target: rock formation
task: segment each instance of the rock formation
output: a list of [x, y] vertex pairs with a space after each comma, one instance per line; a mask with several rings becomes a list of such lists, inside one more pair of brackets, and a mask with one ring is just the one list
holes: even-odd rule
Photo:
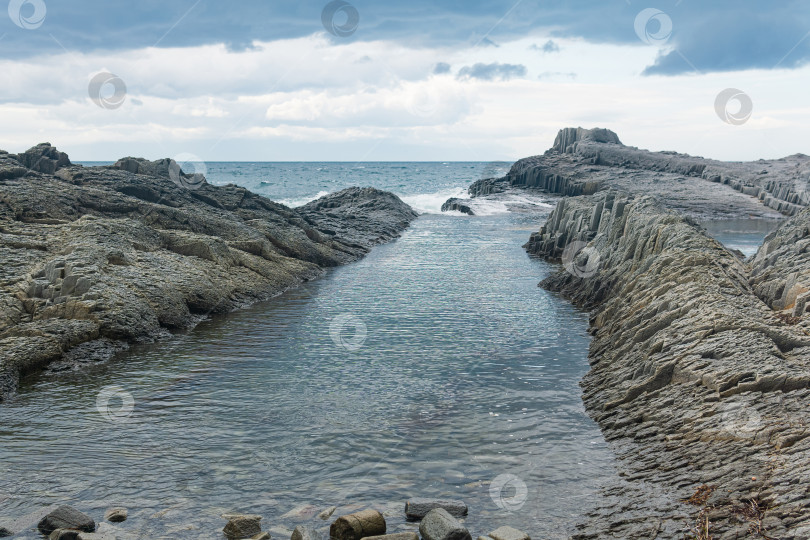
[[[800, 154], [776, 160], [763, 160], [747, 163], [729, 163], [671, 152], [653, 152], [623, 145], [615, 133], [605, 129], [566, 128], [558, 134], [554, 144], [545, 154], [518, 160], [504, 178], [481, 180], [471, 185], [469, 191], [472, 197], [483, 196], [513, 188], [530, 188], [564, 196], [586, 195], [609, 189], [658, 197], [665, 206], [699, 219], [716, 219], [760, 217], [777, 219], [784, 215], [793, 215], [810, 202], [810, 157]], [[711, 183], [717, 183], [734, 189], [710, 189]]]
[[127, 157], [111, 167], [84, 167], [72, 165], [67, 156], [45, 143], [17, 156], [0, 151], [0, 357], [0, 400], [15, 390], [20, 376], [50, 365], [52, 369], [68, 369], [77, 364], [105, 359], [128, 343], [156, 339], [170, 330], [189, 328], [209, 314], [223, 313], [271, 296], [319, 275], [324, 268], [359, 259], [374, 245], [395, 239], [417, 214], [394, 195], [369, 188], [344, 190], [295, 211], [237, 186], [212, 186], [197, 176], [184, 173], [172, 159], [153, 162]]
[[[516, 163], [502, 184], [538, 187], [571, 197], [561, 199], [543, 227], [524, 246], [530, 253], [563, 263], [563, 268], [540, 284], [591, 311], [590, 370], [582, 382], [584, 404], [619, 458], [619, 476], [605, 486], [595, 508], [586, 515], [573, 538], [768, 538], [793, 539], [810, 538], [810, 492], [805, 479], [810, 477], [810, 317], [806, 312], [810, 288], [810, 209], [802, 209], [801, 180], [807, 158], [803, 156], [744, 164], [727, 164], [669, 153], [651, 153], [621, 146], [617, 138], [599, 143], [581, 131], [563, 130], [549, 153]], [[767, 237], [756, 256], [748, 263], [708, 236], [695, 219], [770, 215], [770, 208], [793, 216]]]
[[[706, 235], [693, 221], [663, 207], [651, 197], [609, 192], [562, 200], [539, 233], [533, 234], [526, 248], [532, 253], [556, 260], [564, 256], [568, 268], [546, 279], [541, 286], [560, 292], [579, 306], [591, 309], [592, 342], [589, 355], [592, 368], [582, 383], [586, 406], [621, 460], [622, 483], [605, 487], [605, 498], [574, 538], [624, 537], [681, 538], [689, 527], [709, 523], [714, 538], [745, 538], [756, 528], [775, 538], [806, 538], [810, 533], [807, 485], [801, 479], [810, 476], [810, 444], [806, 420], [810, 415], [810, 316], [797, 321], [769, 308], [751, 287], [751, 267]], [[589, 273], [574, 253], [563, 255], [565, 247], [578, 240], [597, 253], [598, 265]], [[807, 210], [781, 227], [809, 238], [804, 222], [810, 214]]]

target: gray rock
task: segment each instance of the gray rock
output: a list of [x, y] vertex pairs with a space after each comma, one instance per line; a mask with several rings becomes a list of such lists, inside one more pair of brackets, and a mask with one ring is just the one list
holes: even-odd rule
[[386, 533], [386, 523], [384, 517], [378, 510], [368, 509], [351, 514], [340, 516], [330, 527], [330, 538], [336, 540], [360, 540], [368, 536], [378, 536]]
[[[767, 239], [750, 266], [710, 237], [692, 220], [653, 197], [607, 190], [596, 195], [567, 198], [560, 202], [540, 232], [533, 234], [526, 248], [532, 253], [557, 261], [574, 241], [584, 242], [600, 260], [595, 271], [582, 273], [570, 264], [540, 284], [591, 311], [590, 371], [581, 382], [586, 408], [618, 453], [620, 476], [606, 483], [595, 509], [587, 514], [573, 538], [638, 538], [655, 532], [658, 538], [682, 538], [684, 523], [697, 523], [701, 510], [711, 507], [712, 534], [717, 538], [732, 537], [740, 530], [739, 517], [758, 507], [765, 534], [774, 538], [792, 538], [794, 530], [810, 525], [810, 515], [803, 508], [807, 500], [802, 478], [810, 477], [810, 442], [803, 419], [810, 415], [810, 316], [793, 310], [804, 296], [804, 276], [810, 277], [810, 259], [803, 250], [810, 241], [810, 208], [788, 220]], [[708, 488], [711, 499], [701, 496]]]
[[530, 536], [526, 533], [517, 529], [507, 526], [501, 526], [487, 535], [494, 540], [531, 540]]
[[[83, 167], [70, 164], [44, 146], [26, 154], [25, 163], [43, 155], [58, 162], [58, 173], [31, 172], [11, 155], [0, 155], [0, 247], [3, 263], [0, 267], [0, 401], [15, 390], [21, 373], [33, 372], [68, 357], [71, 351], [86, 346], [103, 360], [130, 343], [160, 338], [172, 330], [187, 329], [197, 324], [205, 315], [225, 313], [254, 302], [267, 299], [322, 274], [324, 269], [354, 261], [366, 255], [373, 245], [394, 240], [417, 215], [395, 195], [368, 188], [355, 188], [332, 194], [295, 211], [237, 186], [200, 185], [186, 190], [167, 176], [169, 159], [147, 165], [137, 160], [122, 160], [117, 167]], [[65, 362], [60, 371], [88, 364]], [[24, 170], [21, 178], [9, 171]]]
[[10, 530], [2, 526], [0, 526], [0, 538], [12, 536], [14, 533]]
[[78, 540], [79, 535], [80, 531], [76, 530], [66, 529], [57, 529], [49, 534], [49, 540]]
[[322, 540], [322, 536], [318, 531], [311, 527], [299, 525], [293, 531], [291, 536], [291, 540]]
[[588, 195], [604, 190], [614, 189], [629, 193], [656, 197], [661, 204], [698, 219], [716, 219], [757, 217], [779, 219], [784, 215], [793, 215], [810, 202], [810, 156], [799, 155], [773, 160], [744, 163], [717, 161], [670, 152], [652, 152], [623, 145], [612, 131], [601, 129], [564, 128], [558, 135], [553, 146], [543, 155], [529, 157], [517, 161], [504, 178], [481, 180], [470, 186], [470, 194], [475, 197], [498, 193], [512, 187], [542, 190], [547, 193], [569, 196]]
[[468, 511], [468, 507], [463, 501], [457, 500], [448, 500], [424, 498], [412, 498], [406, 502], [405, 509], [405, 513], [408, 519], [413, 520], [418, 520], [424, 518], [427, 513], [436, 508], [441, 508], [447, 511], [451, 515], [455, 517], [462, 517], [467, 515]]
[[95, 523], [92, 518], [81, 512], [69, 506], [60, 506], [41, 519], [37, 526], [38, 530], [43, 534], [47, 536], [56, 529], [73, 529], [81, 531], [90, 532], [95, 531]]
[[471, 536], [468, 530], [462, 526], [460, 522], [443, 509], [439, 508], [431, 510], [422, 520], [419, 529], [423, 540], [471, 540]]
[[262, 517], [258, 515], [240, 514], [229, 514], [222, 516], [229, 520], [223, 530], [224, 535], [230, 540], [239, 540], [251, 537], [262, 532], [260, 522]]
[[77, 537], [77, 540], [117, 540], [117, 537], [114, 533], [108, 532], [101, 533], [97, 532], [96, 533], [80, 532]]
[[33, 171], [48, 174], [53, 174], [61, 168], [72, 165], [66, 153], [60, 152], [48, 143], [42, 143], [20, 154], [15, 157], [23, 166]]
[[261, 532], [251, 537], [251, 540], [271, 540], [271, 536], [269, 533], [265, 532]]
[[362, 540], [419, 540], [419, 535], [415, 532], [403, 532], [401, 533], [395, 533], [383, 535], [374, 536], [366, 537]]
[[117, 523], [122, 522], [126, 520], [128, 516], [128, 512], [126, 508], [120, 507], [115, 507], [109, 509], [105, 512], [104, 519], [110, 522]]
[[337, 509], [335, 505], [330, 507], [325, 509], [319, 513], [317, 517], [322, 520], [328, 520]]
[[441, 210], [442, 212], [453, 211], [458, 211], [471, 216], [475, 214], [468, 202], [463, 199], [455, 198], [450, 198], [442, 205]]

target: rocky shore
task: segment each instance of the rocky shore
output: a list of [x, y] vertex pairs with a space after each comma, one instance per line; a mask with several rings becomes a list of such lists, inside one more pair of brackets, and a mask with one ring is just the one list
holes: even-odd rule
[[349, 188], [294, 210], [234, 185], [213, 186], [199, 175], [188, 175], [170, 158], [154, 162], [128, 157], [109, 167], [84, 167], [71, 164], [68, 156], [45, 143], [17, 156], [0, 151], [0, 340], [0, 402], [14, 392], [21, 376], [43, 369], [64, 370], [107, 359], [130, 343], [158, 339], [172, 331], [188, 329], [210, 314], [223, 313], [271, 297], [321, 274], [327, 268], [359, 259], [375, 245], [396, 238], [418, 214], [394, 195], [370, 188]]
[[[291, 531], [270, 524], [270, 532], [263, 530], [263, 515], [242, 513], [227, 513], [220, 516], [226, 523], [221, 531], [198, 532], [199, 537], [223, 537], [228, 540], [271, 540], [272, 534], [293, 540], [448, 540], [472, 540], [472, 535], [463, 522], [468, 513], [468, 506], [464, 501], [442, 499], [414, 498], [405, 502], [404, 507], [400, 504], [387, 505], [381, 509], [354, 504], [337, 507], [320, 508], [310, 505], [298, 507], [283, 515], [281, 519], [303, 522]], [[128, 508], [114, 507], [105, 510], [103, 521], [96, 523], [95, 518], [69, 505], [54, 506], [17, 520], [11, 529], [0, 525], [0, 537], [8, 537], [35, 529], [48, 540], [124, 540], [144, 537], [141, 531], [119, 525], [128, 520]], [[527, 533], [506, 524], [480, 536], [476, 540], [532, 540]], [[392, 533], [386, 518], [406, 517], [406, 527]], [[192, 524], [186, 531], [196, 530]]]
[[[563, 263], [563, 268], [540, 284], [590, 311], [592, 341], [589, 354], [591, 369], [582, 382], [584, 403], [619, 459], [618, 478], [604, 487], [595, 508], [584, 517], [572, 538], [696, 538], [701, 539], [776, 538], [784, 540], [810, 538], [810, 430], [810, 316], [807, 312], [810, 283], [810, 209], [804, 209], [810, 159], [806, 155], [749, 163], [724, 163], [672, 153], [654, 153], [623, 146], [614, 132], [577, 129], [563, 129], [547, 154], [518, 161], [505, 178], [480, 180], [469, 189], [473, 198], [514, 189], [537, 189], [564, 196], [539, 232], [533, 234], [525, 247], [529, 253]], [[768, 236], [756, 255], [748, 262], [707, 235], [697, 220], [793, 216]]]

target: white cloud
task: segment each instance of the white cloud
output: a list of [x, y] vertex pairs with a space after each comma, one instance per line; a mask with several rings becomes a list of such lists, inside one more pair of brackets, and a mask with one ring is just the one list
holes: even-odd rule
[[[130, 153], [155, 158], [190, 152], [209, 160], [453, 159], [470, 160], [510, 159], [540, 153], [550, 146], [558, 129], [570, 125], [609, 127], [617, 131], [625, 143], [656, 149], [671, 149], [726, 159], [754, 159], [807, 151], [804, 134], [810, 113], [803, 90], [810, 81], [810, 67], [791, 71], [756, 71], [671, 77], [640, 77], [640, 72], [655, 60], [656, 47], [591, 45], [580, 40], [557, 40], [561, 52], [539, 56], [526, 39], [491, 47], [428, 49], [381, 41], [333, 45], [320, 35], [257, 44], [239, 53], [216, 46], [48, 56], [25, 61], [0, 60], [0, 71], [7, 75], [0, 82], [0, 148], [18, 152], [46, 139], [69, 153], [75, 159], [113, 159]], [[716, 117], [712, 102], [719, 91], [729, 87], [741, 88], [754, 100], [754, 116], [745, 126], [729, 126]], [[128, 99], [120, 109], [108, 110], [95, 106], [87, 94], [87, 81], [100, 70], [115, 73], [127, 83]], [[525, 65], [527, 77], [505, 81], [457, 79], [459, 70], [477, 63]], [[450, 66], [449, 72], [433, 73], [440, 62]]]

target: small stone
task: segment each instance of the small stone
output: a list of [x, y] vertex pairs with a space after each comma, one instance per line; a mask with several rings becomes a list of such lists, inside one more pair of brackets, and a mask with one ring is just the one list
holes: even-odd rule
[[78, 540], [79, 531], [70, 529], [57, 529], [50, 533], [49, 540]]
[[404, 532], [400, 533], [395, 533], [384, 535], [366, 537], [362, 540], [419, 540], [419, 535], [415, 532]]
[[8, 529], [4, 527], [0, 526], [0, 538], [4, 537], [8, 537], [13, 535], [13, 532]]
[[378, 510], [368, 509], [358, 512], [340, 517], [330, 526], [330, 538], [336, 540], [360, 540], [366, 537], [386, 534], [386, 523], [384, 517]]
[[227, 514], [222, 516], [229, 520], [222, 531], [229, 540], [239, 540], [251, 537], [262, 532], [260, 522], [262, 517], [258, 515], [236, 514]]
[[265, 532], [261, 532], [251, 537], [251, 540], [271, 540], [271, 536], [269, 533]]
[[336, 506], [332, 506], [326, 509], [325, 509], [319, 513], [317, 517], [321, 519], [322, 520], [328, 520], [337, 509], [337, 507]]
[[295, 508], [286, 513], [287, 514], [282, 515], [280, 519], [285, 519], [306, 520], [310, 519], [317, 514], [318, 508], [312, 505], [304, 505]]
[[110, 522], [117, 523], [122, 522], [126, 520], [128, 516], [128, 512], [126, 508], [120, 507], [115, 507], [109, 509], [105, 512], [104, 519]]
[[291, 540], [322, 540], [320, 533], [314, 529], [310, 527], [302, 526], [297, 526], [294, 530], [291, 536]]
[[418, 520], [423, 518], [432, 510], [436, 508], [441, 508], [447, 511], [451, 515], [455, 517], [462, 517], [467, 515], [468, 511], [468, 507], [463, 501], [457, 500], [448, 500], [424, 498], [414, 498], [406, 501], [405, 511], [407, 518], [411, 520]]
[[420, 534], [424, 540], [472, 540], [469, 531], [465, 528], [452, 516], [445, 510], [441, 508], [437, 508], [432, 510], [423, 518], [419, 528]]
[[95, 524], [94, 520], [85, 514], [69, 506], [61, 506], [44, 517], [37, 525], [38, 530], [44, 535], [48, 535], [56, 529], [73, 529], [86, 532], [91, 532], [95, 531]]
[[515, 528], [507, 526], [503, 526], [491, 532], [487, 535], [494, 540], [531, 540], [529, 535]]

